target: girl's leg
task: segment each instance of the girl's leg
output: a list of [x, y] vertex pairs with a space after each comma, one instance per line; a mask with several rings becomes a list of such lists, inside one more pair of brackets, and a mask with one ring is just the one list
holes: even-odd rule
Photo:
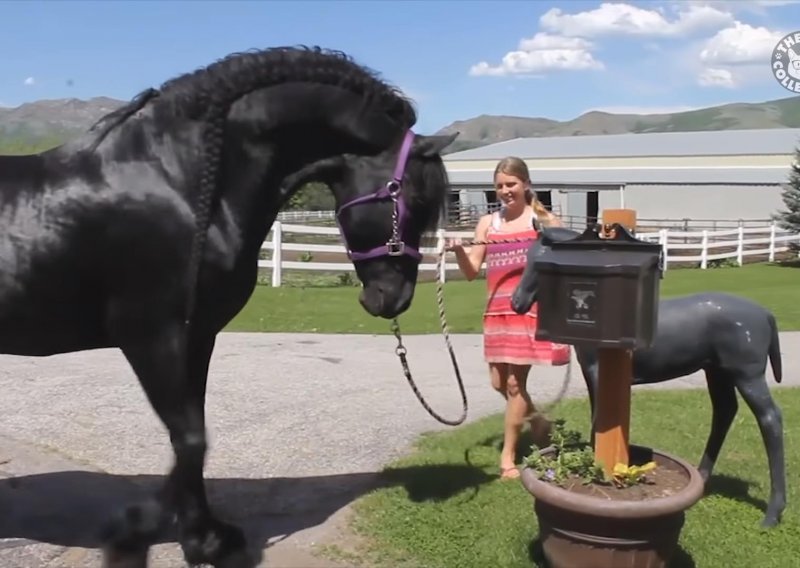
[[542, 416], [535, 413], [535, 408], [526, 387], [531, 366], [502, 363], [489, 363], [490, 375], [493, 388], [501, 394], [506, 401], [503, 447], [501, 451], [500, 465], [502, 477], [509, 477], [514, 478], [519, 476], [519, 472], [516, 468], [516, 449], [522, 429], [526, 421], [530, 421], [531, 431], [533, 442], [542, 447], [549, 444], [550, 423]]
[[518, 477], [519, 473], [515, 466], [514, 460], [515, 458], [514, 446], [511, 446], [511, 450], [509, 454], [508, 437], [508, 430], [509, 418], [512, 407], [512, 403], [509, 397], [509, 392], [508, 385], [510, 374], [510, 365], [506, 363], [489, 363], [490, 375], [492, 387], [506, 400], [505, 421], [506, 425], [505, 427], [504, 440], [500, 463], [501, 477], [506, 478]]
[[[516, 449], [522, 429], [529, 414], [532, 402], [526, 388], [526, 382], [531, 365], [508, 365], [508, 373], [506, 381], [506, 395], [507, 403], [505, 417], [504, 442], [501, 454], [501, 468], [505, 471], [515, 467], [516, 459]], [[519, 476], [518, 470], [513, 476]]]
[[523, 420], [529, 423], [530, 429], [531, 441], [540, 448], [548, 447], [551, 441], [552, 423], [546, 416], [538, 412], [527, 390], [527, 380], [531, 367], [526, 365], [524, 366], [514, 365], [511, 370], [512, 375], [516, 373], [515, 369], [519, 369], [518, 375], [521, 377], [518, 381], [522, 396], [527, 403], [527, 409]]
[[506, 387], [509, 365], [506, 363], [489, 363], [490, 376], [492, 387], [507, 400]]

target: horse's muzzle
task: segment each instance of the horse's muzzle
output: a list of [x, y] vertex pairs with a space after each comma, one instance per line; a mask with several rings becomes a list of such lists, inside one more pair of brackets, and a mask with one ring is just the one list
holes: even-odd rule
[[396, 317], [406, 311], [410, 305], [413, 294], [413, 290], [411, 286], [404, 285], [400, 287], [385, 287], [378, 283], [365, 284], [359, 296], [359, 301], [363, 308], [372, 316], [390, 319]]

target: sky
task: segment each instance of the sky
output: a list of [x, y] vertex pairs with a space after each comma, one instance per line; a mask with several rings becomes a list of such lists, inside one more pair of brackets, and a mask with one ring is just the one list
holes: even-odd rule
[[617, 112], [670, 112], [733, 102], [758, 102], [792, 96], [773, 76], [770, 64], [771, 53], [783, 36], [800, 30], [800, 2], [783, 0], [681, 1], [642, 2], [413, 0], [290, 2], [264, 0], [252, 2], [177, 1], [93, 2], [3, 0], [0, 9], [0, 106], [11, 107], [41, 99], [106, 96], [127, 100], [146, 87], [156, 87], [174, 76], [202, 67], [232, 52], [283, 45], [316, 45], [343, 50], [413, 97], [419, 112], [418, 132], [431, 133], [455, 121], [486, 114], [572, 119], [589, 110]]

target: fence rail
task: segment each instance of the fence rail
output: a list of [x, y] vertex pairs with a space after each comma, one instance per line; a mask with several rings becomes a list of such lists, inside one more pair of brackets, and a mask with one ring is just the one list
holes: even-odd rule
[[[740, 226], [732, 229], [713, 231], [705, 229], [698, 231], [686, 231], [663, 228], [655, 231], [637, 233], [637, 237], [643, 240], [660, 243], [664, 252], [664, 269], [671, 265], [694, 265], [706, 270], [712, 262], [731, 258], [740, 266], [744, 264], [747, 257], [760, 257], [771, 262], [776, 259], [776, 255], [789, 252], [790, 243], [800, 244], [800, 234], [780, 230], [774, 222], [760, 226], [750, 227]], [[347, 258], [336, 227], [301, 225], [276, 221], [262, 247], [262, 251], [271, 251], [271, 258], [262, 258], [258, 264], [260, 268], [272, 269], [272, 287], [282, 286], [282, 270], [294, 270], [332, 272], [354, 272], [353, 265]], [[473, 231], [465, 231], [438, 229], [435, 233], [427, 235], [424, 241], [435, 240], [435, 246], [421, 247], [420, 251], [424, 256], [419, 269], [421, 273], [436, 271], [438, 257], [446, 238], [458, 237], [468, 239], [473, 237]], [[299, 235], [315, 235], [317, 240], [329, 240], [335, 243], [305, 242], [289, 242], [283, 237], [288, 234]], [[458, 270], [458, 263], [446, 261], [453, 258], [452, 253], [447, 253], [442, 281], [446, 279], [446, 272]], [[284, 260], [284, 251], [306, 254], [307, 260]], [[313, 261], [312, 253], [335, 257], [325, 261]]]
[[[771, 219], [767, 218], [757, 219], [700, 219], [678, 218], [637, 218], [637, 224], [643, 231], [654, 231], [665, 228], [677, 231], [690, 231], [707, 229], [711, 231], [717, 231], [729, 228], [746, 227], [762, 227], [771, 223]], [[496, 204], [488, 204], [483, 206], [471, 205], [460, 206], [464, 209], [469, 209], [473, 214], [460, 218], [459, 215], [451, 214], [446, 217], [445, 229], [454, 230], [474, 226], [480, 216], [498, 208]], [[301, 223], [307, 221], [325, 221], [333, 225], [335, 212], [331, 210], [317, 210], [313, 211], [293, 210], [279, 212], [277, 220], [292, 223]], [[553, 210], [567, 227], [579, 230], [586, 226], [588, 219], [584, 216], [578, 216], [563, 214], [557, 206]]]

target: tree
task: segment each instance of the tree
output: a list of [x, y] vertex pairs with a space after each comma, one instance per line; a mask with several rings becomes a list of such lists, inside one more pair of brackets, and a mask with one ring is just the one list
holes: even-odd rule
[[310, 182], [299, 189], [290, 199], [287, 205], [287, 209], [292, 210], [303, 210], [307, 211], [328, 210], [333, 210], [335, 207], [335, 200], [330, 190], [325, 184], [316, 182]]
[[[773, 217], [777, 223], [781, 228], [800, 235], [800, 147], [795, 152], [795, 158], [792, 164], [788, 182], [784, 187], [782, 194], [782, 198], [785, 208]], [[800, 251], [800, 244], [793, 242], [788, 244], [791, 251]]]

